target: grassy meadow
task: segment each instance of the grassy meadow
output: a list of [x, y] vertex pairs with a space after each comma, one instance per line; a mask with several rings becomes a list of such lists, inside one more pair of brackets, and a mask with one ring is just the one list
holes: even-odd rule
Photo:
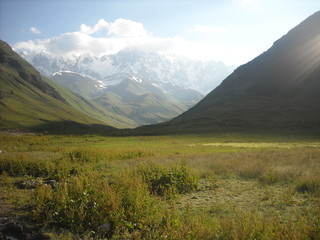
[[274, 137], [248, 135], [224, 134], [218, 135], [136, 136], [124, 137], [39, 135], [0, 133], [0, 215], [15, 219], [35, 229], [40, 239], [200, 239], [244, 239], [320, 239], [320, 140], [316, 138]]

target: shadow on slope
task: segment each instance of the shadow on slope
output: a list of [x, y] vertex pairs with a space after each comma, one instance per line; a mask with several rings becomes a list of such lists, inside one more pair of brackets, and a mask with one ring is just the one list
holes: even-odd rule
[[61, 121], [59, 122], [50, 122], [32, 127], [28, 128], [28, 131], [42, 133], [47, 134], [68, 135], [82, 135], [89, 134], [106, 136], [108, 135], [112, 135], [116, 134], [117, 130], [116, 128], [115, 128], [100, 124], [83, 124], [75, 122], [69, 121]]

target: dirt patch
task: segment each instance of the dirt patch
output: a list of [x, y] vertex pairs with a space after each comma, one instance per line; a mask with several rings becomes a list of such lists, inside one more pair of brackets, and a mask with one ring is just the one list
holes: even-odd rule
[[[28, 220], [23, 213], [27, 210], [25, 209], [19, 208], [6, 199], [2, 196], [0, 196], [0, 239], [3, 240], [47, 240], [51, 239], [41, 233], [41, 228], [37, 225]], [[0, 184], [0, 191], [3, 191]]]

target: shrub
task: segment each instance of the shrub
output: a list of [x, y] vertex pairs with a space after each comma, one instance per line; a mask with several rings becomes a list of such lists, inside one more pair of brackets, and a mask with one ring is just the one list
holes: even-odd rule
[[115, 203], [111, 200], [114, 196], [114, 193], [108, 184], [98, 183], [94, 184], [91, 177], [74, 177], [60, 183], [53, 189], [48, 186], [41, 186], [36, 190], [33, 204], [35, 209], [32, 212], [34, 219], [47, 224], [71, 229], [78, 232], [82, 232], [89, 229], [96, 229], [98, 225], [107, 222]]
[[164, 213], [161, 209], [161, 204], [158, 199], [150, 195], [145, 183], [128, 171], [126, 174], [121, 174], [113, 180], [112, 185], [98, 175], [76, 176], [58, 184], [54, 189], [48, 186], [41, 186], [35, 191], [35, 195], [33, 199], [33, 208], [32, 215], [35, 220], [50, 226], [54, 226], [67, 229], [77, 233], [92, 232], [97, 232], [98, 227], [103, 224], [107, 223], [112, 226], [112, 230], [106, 234], [112, 234], [120, 236], [134, 232], [139, 232], [142, 236], [155, 229], [159, 229], [160, 222]]
[[167, 169], [156, 165], [146, 166], [148, 165], [142, 165], [138, 171], [142, 177], [143, 181], [147, 183], [149, 187], [150, 192], [159, 196], [164, 196], [168, 198], [173, 196], [178, 193], [187, 193], [192, 191], [196, 189], [198, 184], [198, 179], [185, 165], [175, 166], [171, 167]]

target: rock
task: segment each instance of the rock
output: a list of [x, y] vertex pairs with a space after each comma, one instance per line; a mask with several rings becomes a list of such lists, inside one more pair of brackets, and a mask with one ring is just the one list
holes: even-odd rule
[[28, 180], [23, 180], [15, 182], [15, 186], [20, 189], [34, 189], [38, 187], [38, 186], [45, 185], [50, 185], [53, 189], [56, 186], [57, 182], [56, 180], [48, 179], [44, 180], [38, 179], [30, 179]]
[[49, 185], [53, 188], [56, 186], [57, 182], [56, 180], [48, 179], [46, 180], [44, 180], [43, 183]]
[[9, 219], [5, 217], [0, 217], [0, 240], [50, 240], [51, 238], [42, 234], [41, 230], [38, 226], [28, 225], [22, 222], [18, 222], [15, 220]]
[[24, 231], [23, 227], [19, 224], [15, 222], [10, 222], [6, 224], [5, 225], [2, 231], [5, 236], [10, 236], [12, 235], [19, 238], [23, 237], [23, 231]]
[[110, 223], [105, 223], [103, 224], [99, 226], [98, 225], [97, 233], [102, 234], [106, 234], [111, 232], [112, 228], [112, 224]]
[[23, 180], [15, 182], [15, 186], [20, 189], [32, 189], [36, 188], [44, 183], [43, 182], [41, 179], [29, 179], [31, 180], [27, 180], [23, 181]]

